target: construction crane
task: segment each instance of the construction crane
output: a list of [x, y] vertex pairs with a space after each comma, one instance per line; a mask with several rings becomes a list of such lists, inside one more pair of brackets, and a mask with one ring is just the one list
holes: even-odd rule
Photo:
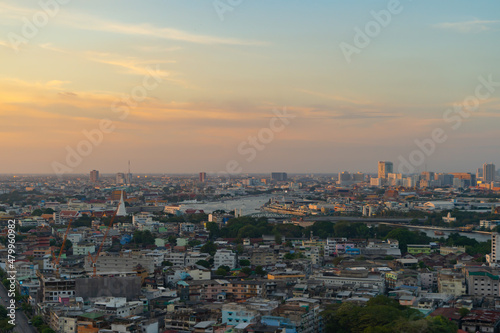
[[71, 225], [72, 219], [70, 219], [65, 233], [63, 238], [63, 242], [59, 251], [57, 258], [56, 259], [52, 250], [53, 263], [53, 266], [55, 270], [55, 274], [58, 279], [60, 276], [60, 264], [59, 266], [60, 259], [66, 243], [67, 237], [68, 234], [71, 227]]
[[105, 241], [107, 237], [109, 231], [117, 214], [120, 205], [120, 203], [111, 218], [100, 245], [98, 251], [97, 250], [96, 254], [94, 258], [90, 252], [88, 253], [89, 259], [93, 268], [93, 277], [97, 277], [97, 268], [96, 264], [101, 251], [103, 247]]

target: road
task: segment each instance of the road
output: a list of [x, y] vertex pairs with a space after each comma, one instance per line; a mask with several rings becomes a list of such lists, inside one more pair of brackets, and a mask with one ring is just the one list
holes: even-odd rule
[[[17, 309], [16, 313], [15, 324], [14, 332], [23, 333], [27, 332], [28, 333], [37, 333], [36, 329], [32, 326], [28, 324], [28, 320], [23, 311]], [[1, 287], [0, 288], [0, 294], [1, 300], [0, 304], [5, 307], [9, 306], [10, 299], [8, 296], [7, 290], [4, 285], [0, 283]]]

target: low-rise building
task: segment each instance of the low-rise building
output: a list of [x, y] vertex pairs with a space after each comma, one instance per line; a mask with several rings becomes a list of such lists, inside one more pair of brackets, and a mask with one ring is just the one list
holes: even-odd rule
[[457, 296], [465, 295], [467, 293], [466, 286], [465, 277], [461, 274], [443, 271], [438, 273], [438, 287], [439, 293], [450, 295]]
[[219, 249], [214, 256], [214, 269], [218, 269], [221, 266], [227, 266], [231, 269], [233, 269], [237, 267], [237, 254], [230, 250], [223, 249]]

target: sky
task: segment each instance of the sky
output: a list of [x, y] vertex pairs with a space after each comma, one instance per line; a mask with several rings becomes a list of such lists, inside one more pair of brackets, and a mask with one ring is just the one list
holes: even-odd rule
[[142, 2], [129, 0], [1, 0], [0, 5], [0, 150], [2, 158], [0, 173], [87, 173], [95, 168], [103, 173], [125, 172], [130, 159], [133, 173], [237, 172], [250, 173], [281, 171], [292, 173], [329, 173], [343, 171], [376, 172], [378, 160], [394, 161], [395, 166], [411, 165], [412, 171], [473, 172], [485, 162], [499, 163], [500, 49], [500, 3], [496, 1], [402, 1], [196, 0], [151, 0]]

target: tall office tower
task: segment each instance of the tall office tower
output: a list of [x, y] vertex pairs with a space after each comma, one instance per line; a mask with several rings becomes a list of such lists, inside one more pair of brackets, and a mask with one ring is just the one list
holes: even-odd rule
[[206, 172], [200, 172], [199, 175], [199, 181], [204, 183], [206, 180]]
[[92, 170], [90, 173], [90, 181], [94, 183], [98, 182], [99, 180], [99, 171], [97, 170]]
[[483, 168], [478, 168], [476, 172], [476, 179], [478, 180], [482, 180], [483, 176]]
[[283, 172], [273, 172], [271, 175], [271, 179], [277, 181], [286, 181], [287, 179], [287, 173]]
[[449, 186], [453, 185], [453, 182], [454, 176], [450, 174], [442, 173], [437, 173], [439, 174], [435, 174], [435, 178], [437, 182], [438, 180], [439, 186]]
[[355, 174], [352, 174], [352, 177], [353, 181], [358, 182], [364, 182], [365, 180], [365, 174], [363, 173], [359, 172]]
[[345, 171], [338, 174], [338, 183], [341, 184], [345, 184], [346, 182], [350, 182], [352, 179], [351, 174], [347, 171]]
[[387, 176], [389, 173], [393, 173], [393, 164], [392, 162], [384, 161], [379, 161], [378, 164], [378, 178], [387, 178]]
[[492, 162], [491, 164], [486, 164], [486, 162], [483, 166], [483, 181], [486, 182], [491, 182], [495, 181], [495, 166]]
[[434, 172], [430, 172], [426, 171], [421, 173], [422, 179], [429, 181], [435, 180], [435, 176]]
[[116, 184], [122, 185], [126, 183], [126, 178], [124, 173], [117, 173], [116, 176]]

